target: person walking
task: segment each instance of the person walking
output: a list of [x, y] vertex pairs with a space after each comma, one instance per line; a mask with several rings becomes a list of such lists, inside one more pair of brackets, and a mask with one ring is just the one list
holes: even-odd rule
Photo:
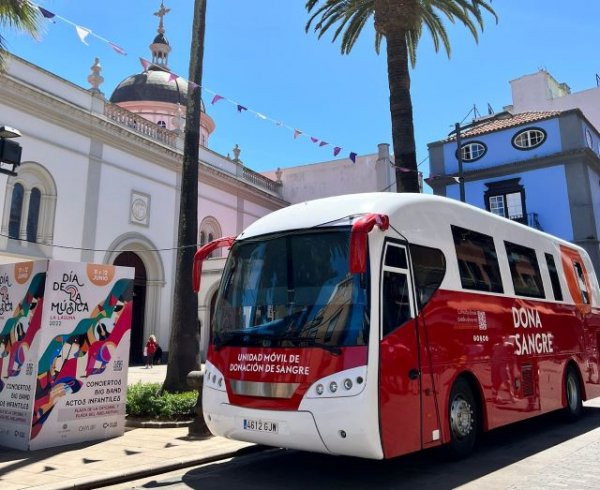
[[147, 342], [145, 347], [146, 361], [146, 368], [153, 367], [154, 360], [154, 356], [156, 352], [158, 344], [157, 344], [155, 335], [150, 335]]

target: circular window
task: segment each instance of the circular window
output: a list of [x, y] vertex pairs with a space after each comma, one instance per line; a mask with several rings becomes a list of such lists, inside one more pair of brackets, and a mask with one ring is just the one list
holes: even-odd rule
[[543, 129], [537, 128], [529, 128], [519, 132], [515, 134], [512, 140], [512, 143], [514, 147], [520, 150], [527, 150], [535, 148], [541, 145], [545, 141], [546, 137], [546, 133]]
[[461, 153], [462, 161], [467, 162], [472, 162], [478, 160], [484, 156], [487, 151], [487, 147], [482, 142], [475, 141], [464, 143], [461, 147]]

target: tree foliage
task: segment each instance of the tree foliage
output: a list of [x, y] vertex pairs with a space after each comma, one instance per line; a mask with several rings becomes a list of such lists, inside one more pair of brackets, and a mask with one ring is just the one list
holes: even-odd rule
[[[27, 0], [0, 0], [0, 28], [3, 32], [7, 28], [24, 31], [37, 38], [39, 24], [39, 10]], [[6, 55], [6, 44], [5, 40], [0, 31], [0, 71], [5, 71]]]
[[414, 69], [417, 61], [417, 47], [425, 29], [430, 33], [436, 53], [441, 47], [451, 56], [451, 46], [444, 21], [463, 24], [471, 33], [477, 42], [484, 27], [484, 12], [490, 13], [497, 22], [497, 15], [491, 5], [491, 0], [307, 0], [306, 8], [310, 16], [305, 28], [307, 32], [314, 29], [320, 39], [326, 33], [332, 31], [333, 41], [340, 40], [342, 54], [349, 54], [367, 23], [373, 18], [375, 33], [375, 50], [379, 54], [382, 40], [386, 37], [386, 45], [393, 146], [395, 160], [397, 191], [419, 192], [410, 85], [409, 63]]

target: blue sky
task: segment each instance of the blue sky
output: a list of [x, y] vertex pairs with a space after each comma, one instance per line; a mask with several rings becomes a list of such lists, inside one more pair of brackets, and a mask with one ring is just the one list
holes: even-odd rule
[[[343, 56], [328, 34], [319, 41], [316, 35], [303, 32], [307, 17], [303, 0], [208, 0], [203, 84], [206, 88], [314, 137], [344, 148], [338, 158], [346, 157], [350, 151], [360, 154], [375, 153], [378, 143], [391, 141], [385, 54], [377, 56], [373, 48], [374, 30], [369, 24], [351, 55]], [[443, 139], [475, 106], [485, 114], [488, 102], [497, 112], [512, 102], [509, 81], [544, 68], [575, 92], [595, 87], [600, 65], [596, 55], [597, 22], [600, 17], [600, 1], [572, 0], [567, 4], [556, 0], [493, 1], [499, 17], [497, 26], [489, 15], [478, 45], [461, 25], [448, 25], [453, 51], [450, 59], [442, 52], [436, 54], [426, 32], [419, 46], [417, 67], [411, 73], [417, 152], [424, 175], [428, 176], [427, 143]], [[138, 57], [150, 58], [149, 45], [156, 33], [159, 19], [152, 14], [160, 7], [160, 0], [39, 0], [35, 3], [123, 47], [129, 55], [121, 57], [102, 41], [89, 36], [89, 47], [80, 42], [73, 26], [59, 20], [45, 24], [38, 42], [23, 34], [5, 31], [9, 51], [78, 85], [88, 88], [87, 77], [96, 55], [101, 61], [105, 82], [101, 87], [108, 98], [119, 81], [142, 70]], [[208, 147], [225, 155], [238, 143], [242, 150], [241, 157], [246, 166], [258, 171], [332, 160], [332, 146], [319, 147], [305, 137], [293, 139], [293, 132], [247, 113], [239, 114], [234, 106], [224, 101], [210, 106], [212, 95], [203, 94], [208, 112], [217, 125]], [[166, 35], [173, 49], [169, 61], [171, 70], [187, 79], [193, 0], [164, 0], [171, 11], [165, 18]]]

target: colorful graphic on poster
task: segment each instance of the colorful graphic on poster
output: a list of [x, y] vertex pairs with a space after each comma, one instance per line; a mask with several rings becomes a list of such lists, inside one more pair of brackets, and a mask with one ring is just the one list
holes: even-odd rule
[[[48, 272], [45, 315], [42, 322], [49, 328], [44, 329], [42, 341], [44, 348], [40, 353], [35, 390], [35, 399], [31, 430], [31, 448], [37, 447], [37, 438], [43, 439], [42, 446], [46, 447], [54, 437], [52, 427], [61, 427], [60, 438], [72, 442], [93, 438], [93, 431], [97, 437], [105, 434], [118, 435], [118, 430], [123, 430], [126, 398], [126, 368], [128, 361], [133, 289], [132, 270], [110, 266], [51, 262]], [[99, 416], [104, 419], [102, 424], [77, 425], [82, 421], [86, 422]], [[52, 415], [57, 407], [59, 412]]]
[[34, 367], [37, 358], [38, 344], [37, 340], [41, 325], [47, 261], [0, 265], [0, 444], [26, 450], [29, 435], [34, 397], [35, 376]]
[[36, 449], [71, 443], [117, 436], [124, 432], [134, 269], [100, 264], [89, 264], [55, 261], [39, 261], [0, 266], [0, 444], [21, 449]]

